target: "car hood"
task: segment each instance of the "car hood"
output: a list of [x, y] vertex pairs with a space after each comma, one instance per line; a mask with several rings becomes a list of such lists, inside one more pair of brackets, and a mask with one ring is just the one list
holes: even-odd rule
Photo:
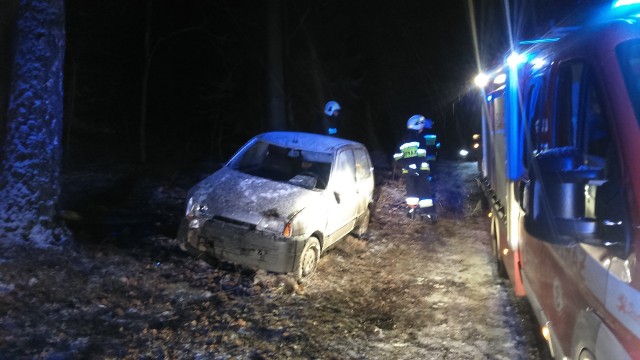
[[321, 195], [320, 191], [309, 190], [289, 183], [274, 181], [250, 175], [227, 168], [222, 168], [203, 180], [191, 189], [190, 196], [195, 203], [206, 204], [208, 209], [203, 217], [209, 218], [220, 216], [256, 225], [265, 215], [285, 219], [289, 219], [309, 204], [313, 204]]

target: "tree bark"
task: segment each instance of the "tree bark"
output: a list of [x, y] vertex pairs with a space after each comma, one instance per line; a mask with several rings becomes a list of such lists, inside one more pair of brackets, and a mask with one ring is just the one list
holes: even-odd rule
[[30, 244], [43, 247], [60, 242], [71, 236], [57, 216], [57, 206], [60, 194], [60, 173], [62, 156], [63, 80], [63, 69], [65, 46], [64, 0], [19, 0], [16, 33], [16, 51], [12, 62], [11, 79], [11, 90], [7, 114], [7, 130], [6, 141], [0, 157], [2, 169], [0, 176], [0, 241]]

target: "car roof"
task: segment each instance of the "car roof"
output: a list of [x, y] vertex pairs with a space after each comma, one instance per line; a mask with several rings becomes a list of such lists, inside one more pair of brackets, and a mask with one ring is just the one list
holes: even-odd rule
[[263, 141], [283, 147], [318, 152], [332, 152], [338, 148], [348, 146], [352, 146], [365, 147], [360, 143], [345, 139], [329, 136], [303, 132], [278, 131], [259, 134], [254, 139]]

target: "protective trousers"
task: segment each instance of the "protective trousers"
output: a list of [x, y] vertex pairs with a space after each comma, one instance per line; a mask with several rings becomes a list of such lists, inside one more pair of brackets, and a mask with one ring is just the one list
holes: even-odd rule
[[407, 197], [414, 197], [419, 199], [423, 199], [432, 198], [431, 190], [431, 186], [429, 178], [431, 172], [427, 170], [418, 170], [416, 171], [410, 171], [405, 174], [406, 194]]

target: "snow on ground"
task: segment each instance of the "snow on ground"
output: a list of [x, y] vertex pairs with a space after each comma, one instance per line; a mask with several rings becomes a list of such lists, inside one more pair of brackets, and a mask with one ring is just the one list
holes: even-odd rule
[[[92, 215], [80, 210], [80, 222], [72, 226], [78, 238], [77, 244], [56, 251], [10, 248], [0, 250], [0, 354], [12, 359], [31, 358], [242, 359], [545, 359], [550, 355], [537, 335], [537, 328], [525, 299], [514, 298], [509, 284], [498, 279], [494, 272], [489, 239], [489, 219], [477, 205], [480, 198], [474, 180], [477, 175], [477, 163], [438, 161], [433, 166], [439, 221], [435, 224], [405, 217], [403, 182], [389, 172], [378, 170], [377, 204], [367, 240], [347, 237], [322, 256], [317, 274], [302, 286], [286, 275], [244, 271], [222, 264], [214, 265], [181, 253], [175, 241], [174, 227], [182, 213], [180, 203], [186, 190], [163, 181], [155, 185], [152, 179], [125, 181], [136, 191], [121, 191], [118, 203], [112, 191], [104, 204], [94, 204]], [[87, 190], [86, 183], [65, 187]], [[85, 200], [77, 194], [67, 194], [67, 199]], [[88, 173], [75, 179], [91, 179]]]

